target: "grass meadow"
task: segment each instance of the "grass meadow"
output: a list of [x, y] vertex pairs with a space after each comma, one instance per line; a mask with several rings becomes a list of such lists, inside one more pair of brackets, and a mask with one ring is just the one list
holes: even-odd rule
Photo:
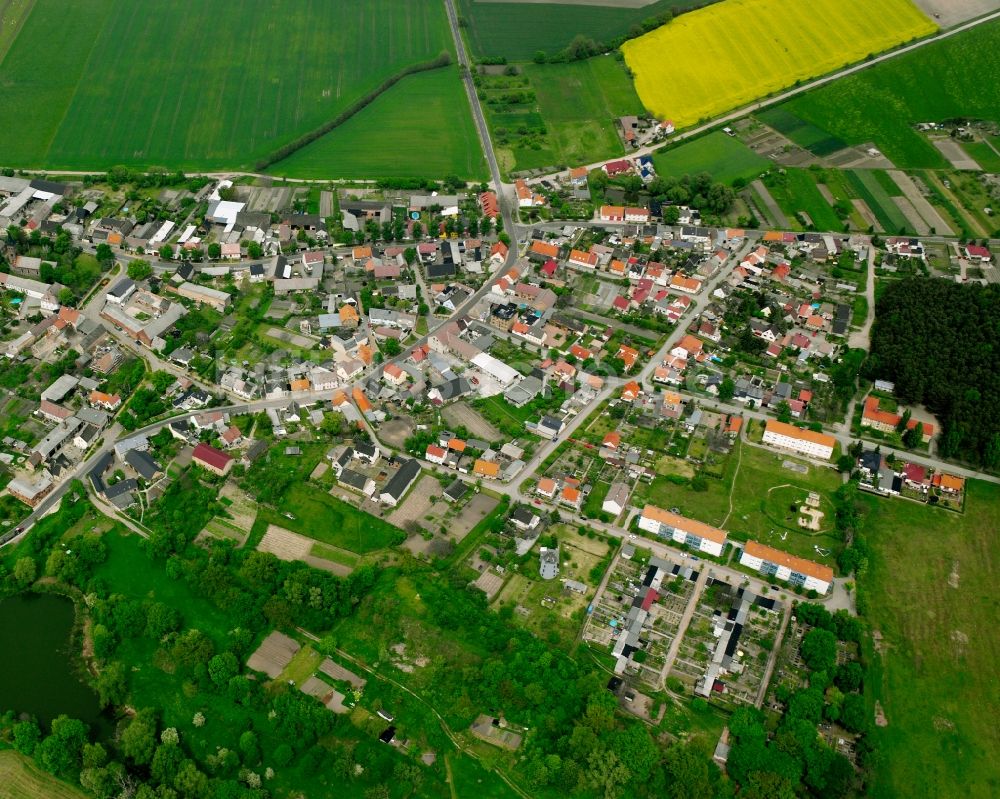
[[486, 177], [486, 166], [466, 95], [456, 66], [452, 66], [407, 76], [338, 128], [268, 169], [271, 174], [294, 178], [315, 177], [365, 178], [377, 175], [400, 177], [430, 177], [454, 175], [473, 181]]
[[361, 554], [385, 548], [402, 541], [405, 535], [402, 531], [383, 520], [370, 515], [320, 489], [307, 484], [295, 483], [287, 490], [280, 503], [280, 507], [291, 509], [296, 519], [291, 519], [267, 507], [260, 507], [255, 528], [266, 529], [266, 524], [274, 524], [328, 545]]
[[807, 4], [789, 0], [728, 0], [685, 15], [637, 39], [626, 42], [622, 48], [628, 64], [636, 76], [636, 88], [646, 107], [660, 118], [672, 119], [678, 128], [689, 126], [804, 80], [814, 78], [907, 41], [930, 34], [937, 28], [910, 0], [816, 0]]
[[807, 215], [816, 230], [835, 231], [843, 228], [844, 222], [837, 216], [829, 202], [825, 199], [818, 189], [812, 172], [807, 169], [786, 168], [783, 173], [773, 173], [765, 179], [765, 184], [772, 196], [790, 219], [800, 219], [799, 214], [803, 213]]
[[996, 764], [1000, 755], [1000, 732], [995, 721], [1000, 710], [1000, 687], [995, 676], [1000, 647], [996, 621], [1000, 614], [996, 586], [1000, 547], [995, 531], [1000, 527], [1000, 486], [970, 480], [965, 513], [961, 515], [898, 499], [863, 498], [869, 511], [864, 530], [874, 554], [860, 584], [868, 597], [868, 618], [884, 639], [880, 683], [872, 687], [885, 711], [889, 726], [875, 730], [879, 758], [868, 793], [873, 799], [907, 796], [932, 796], [938, 799], [985, 799], [999, 795], [1000, 785]]
[[364, 3], [330, 3], [325, 0], [223, 2], [215, 0], [194, 4], [173, 0], [147, 4], [119, 0], [38, 0], [0, 66], [0, 105], [6, 112], [0, 131], [0, 153], [8, 164], [76, 169], [97, 169], [120, 163], [137, 166], [163, 165], [186, 169], [245, 167], [332, 117], [405, 66], [431, 59], [452, 47], [443, 4], [434, 0], [370, 0]]
[[[927, 45], [916, 52], [904, 55], [795, 98], [780, 106], [781, 110], [852, 145], [872, 142], [900, 168], [946, 168], [948, 164], [938, 150], [913, 128], [914, 123], [964, 117], [995, 120], [1000, 118], [1000, 22], [992, 21], [944, 40]], [[793, 131], [787, 134], [795, 141], [811, 150], [810, 142]]]
[[886, 232], [894, 235], [903, 232], [910, 232], [912, 229], [902, 212], [892, 200], [885, 188], [872, 171], [868, 170], [847, 170], [845, 173], [851, 186], [860, 198], [864, 200], [877, 219], [882, 229]]
[[725, 183], [731, 183], [738, 179], [751, 180], [769, 168], [772, 162], [756, 153], [736, 138], [728, 136], [720, 131], [716, 131], [676, 146], [662, 149], [654, 155], [654, 161], [658, 174], [665, 176], [678, 176], [708, 172], [715, 180]]
[[636, 24], [669, 10], [705, 5], [707, 0], [659, 0], [641, 8], [613, 8], [611, 2], [604, 6], [554, 3], [484, 2], [477, 0], [458, 0], [460, 16], [466, 21], [465, 35], [475, 57], [502, 57], [512, 61], [531, 61], [539, 50], [551, 56], [566, 48], [578, 34], [600, 42], [607, 42], [626, 33]]

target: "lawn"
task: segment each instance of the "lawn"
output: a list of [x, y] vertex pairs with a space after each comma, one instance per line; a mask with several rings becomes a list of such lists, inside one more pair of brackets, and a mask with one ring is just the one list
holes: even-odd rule
[[376, 175], [396, 177], [427, 177], [452, 175], [471, 180], [485, 178], [486, 170], [480, 144], [466, 95], [456, 65], [408, 76], [377, 98], [374, 102], [333, 131], [271, 167], [268, 172], [285, 177], [364, 178]]
[[671, 9], [689, 8], [699, 4], [698, 0], [662, 0], [640, 8], [618, 8], [594, 5], [574, 5], [558, 3], [486, 2], [479, 0], [459, 0], [459, 13], [466, 22], [465, 35], [475, 57], [505, 58], [511, 61], [531, 61], [540, 50], [551, 56], [566, 48], [577, 34], [606, 43], [629, 32], [634, 25]]
[[885, 638], [881, 680], [874, 690], [885, 710], [889, 726], [875, 729], [878, 761], [868, 793], [874, 799], [904, 796], [983, 799], [999, 794], [996, 764], [1000, 758], [1000, 738], [995, 720], [1000, 709], [1000, 688], [995, 677], [1000, 647], [996, 623], [1000, 610], [996, 596], [996, 567], [1000, 554], [996, 531], [1000, 524], [1000, 486], [972, 481], [968, 482], [967, 511], [962, 515], [897, 499], [863, 498], [870, 512], [864, 525], [873, 554], [860, 586], [868, 596], [870, 622]]
[[[957, 117], [996, 119], [1000, 116], [1000, 22], [993, 21], [850, 76], [791, 100], [781, 106], [783, 110], [853, 145], [872, 142], [900, 168], [939, 168], [949, 166], [939, 151], [914, 129], [913, 124], [922, 121], [937, 121]], [[792, 132], [793, 140], [809, 147]]]
[[622, 45], [626, 60], [636, 76], [636, 88], [646, 107], [662, 118], [672, 119], [678, 128], [689, 126], [804, 80], [815, 78], [904, 42], [930, 34], [937, 28], [910, 0], [815, 0], [809, 4], [790, 0], [728, 0], [682, 16], [667, 25]]
[[202, 169], [252, 166], [261, 157], [324, 123], [404, 67], [429, 60], [452, 47], [443, 4], [435, 0], [373, 0], [363, 3], [330, 3], [325, 0], [224, 2], [215, 0], [194, 4], [173, 0], [141, 5], [127, 0], [83, 0], [69, 5], [61, 0], [38, 0], [0, 67], [0, 107], [11, 110], [0, 129], [0, 152], [13, 165], [95, 169], [117, 164]]
[[1000, 173], [1000, 154], [988, 143], [984, 141], [978, 141], [976, 142], [962, 142], [961, 147], [985, 170], [992, 173]]
[[43, 771], [30, 759], [12, 750], [2, 750], [0, 754], [0, 799], [84, 799], [87, 795], [77, 788]]
[[658, 174], [665, 176], [676, 176], [691, 175], [707, 172], [717, 181], [730, 184], [737, 179], [749, 181], [768, 169], [772, 163], [754, 152], [742, 142], [719, 131], [715, 131], [697, 139], [657, 151], [653, 158]]
[[268, 507], [261, 507], [255, 526], [273, 524], [301, 534], [320, 542], [361, 554], [385, 548], [401, 542], [405, 537], [404, 533], [387, 522], [370, 515], [313, 486], [294, 482], [283, 496], [279, 507], [288, 509], [296, 518], [291, 519]]

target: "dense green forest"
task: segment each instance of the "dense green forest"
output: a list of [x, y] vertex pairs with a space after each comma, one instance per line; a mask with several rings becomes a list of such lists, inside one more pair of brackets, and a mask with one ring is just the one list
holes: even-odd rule
[[894, 381], [896, 394], [903, 403], [922, 404], [935, 414], [943, 427], [938, 450], [943, 456], [959, 458], [993, 469], [1000, 467], [1000, 316], [1000, 285], [962, 285], [943, 279], [910, 278], [889, 286], [877, 302], [870, 355], [865, 368], [866, 376]]

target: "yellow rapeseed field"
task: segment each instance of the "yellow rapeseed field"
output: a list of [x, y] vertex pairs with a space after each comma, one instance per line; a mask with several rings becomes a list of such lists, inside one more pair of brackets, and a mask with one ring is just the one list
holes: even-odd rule
[[726, 0], [684, 15], [659, 28], [622, 46], [626, 61], [635, 76], [636, 89], [645, 106], [660, 119], [671, 119], [678, 128], [710, 118], [801, 81], [819, 76], [899, 44], [935, 32], [936, 26], [909, 0]]

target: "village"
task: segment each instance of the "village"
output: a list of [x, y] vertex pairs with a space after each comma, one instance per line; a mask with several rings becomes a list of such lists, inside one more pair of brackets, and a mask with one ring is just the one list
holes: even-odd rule
[[[804, 635], [794, 609], [808, 599], [836, 612], [853, 608], [852, 584], [837, 565], [844, 539], [836, 524], [837, 491], [849, 477], [874, 495], [964, 511], [966, 470], [936, 457], [937, 422], [924, 409], [899, 403], [891, 383], [858, 381], [857, 367], [872, 325], [874, 279], [913, 261], [926, 269], [920, 240], [752, 230], [706, 225], [692, 207], [595, 204], [590, 219], [553, 220], [551, 196], [582, 191], [589, 176], [576, 170], [542, 194], [520, 181], [515, 187], [525, 222], [505, 231], [498, 197], [484, 186], [442, 192], [321, 191], [321, 213], [306, 212], [312, 190], [199, 180], [126, 198], [120, 188], [4, 178], [7, 271], [0, 274], [3, 320], [2, 540], [18, 540], [79, 480], [99, 508], [141, 535], [190, 494], [215, 508], [197, 540], [221, 540], [346, 576], [398, 545], [423, 562], [449, 564], [498, 611], [510, 607], [519, 625], [567, 644], [579, 638], [611, 663], [610, 688], [626, 713], [660, 724], [667, 707], [653, 697], [666, 690], [686, 692], [727, 713], [742, 705], [767, 708], [772, 673], [805, 673], [786, 638]], [[310, 673], [300, 687], [336, 713], [352, 712], [365, 687], [339, 664], [310, 657]], [[274, 632], [249, 661], [275, 679], [299, 662], [299, 643]], [[508, 751], [516, 751], [525, 732], [484, 714], [469, 734]], [[991, 264], [990, 252], [971, 244], [954, 257]], [[646, 176], [651, 165], [625, 159], [605, 166]], [[852, 758], [852, 733], [831, 727], [830, 737]], [[406, 747], [390, 725], [383, 742]]]

